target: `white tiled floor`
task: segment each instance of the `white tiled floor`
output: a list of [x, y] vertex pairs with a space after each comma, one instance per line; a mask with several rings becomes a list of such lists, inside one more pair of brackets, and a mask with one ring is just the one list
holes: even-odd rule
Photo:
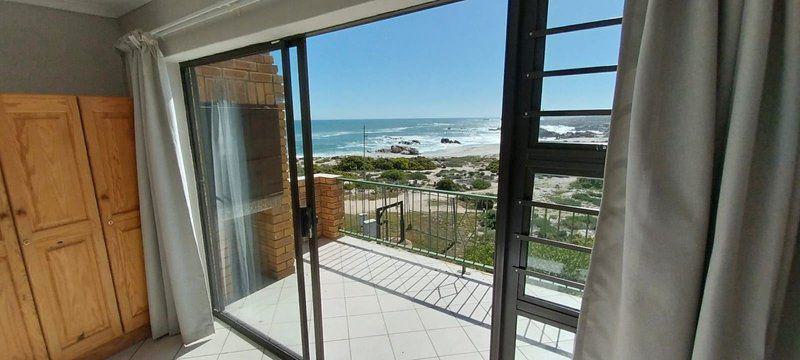
[[[348, 237], [326, 242], [320, 248], [321, 293], [323, 300], [323, 331], [326, 359], [412, 360], [417, 359], [488, 359], [491, 313], [492, 275], [469, 269], [463, 276], [459, 266], [399, 249]], [[291, 275], [225, 308], [229, 313], [264, 331], [267, 335], [299, 352], [300, 348], [296, 277]], [[154, 341], [149, 340], [119, 355], [114, 359], [170, 359], [174, 358], [219, 359], [268, 359], [272, 358], [256, 345], [225, 326], [219, 325], [216, 334], [206, 341], [189, 348], [182, 347], [178, 338], [174, 337]], [[518, 318], [516, 360], [569, 359], [575, 339], [573, 334], [542, 323]], [[534, 291], [556, 301], [575, 302], [576, 298], [544, 287]], [[306, 270], [306, 285], [310, 287], [310, 277]]]

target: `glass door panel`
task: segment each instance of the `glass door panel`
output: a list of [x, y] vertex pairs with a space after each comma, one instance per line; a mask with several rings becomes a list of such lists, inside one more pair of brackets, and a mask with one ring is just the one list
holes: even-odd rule
[[290, 160], [296, 157], [286, 133], [293, 134], [292, 112], [287, 112], [287, 88], [284, 83], [287, 68], [282, 65], [282, 55], [289, 50], [276, 45], [277, 51], [250, 52], [245, 55], [226, 57], [185, 67], [184, 76], [191, 85], [193, 147], [196, 160], [203, 211], [206, 248], [215, 314], [224, 321], [273, 352], [286, 358], [309, 358], [308, 331], [311, 326], [306, 310], [312, 297], [305, 275], [311, 268], [302, 266], [302, 210], [298, 205], [297, 173], [290, 171]]

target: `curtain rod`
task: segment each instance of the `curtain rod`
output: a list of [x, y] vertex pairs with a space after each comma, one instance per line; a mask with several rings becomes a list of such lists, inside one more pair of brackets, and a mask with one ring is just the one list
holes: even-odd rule
[[246, 6], [262, 1], [263, 0], [226, 0], [192, 13], [179, 19], [154, 29], [150, 33], [156, 37], [164, 37], [173, 33], [229, 13], [240, 9]]

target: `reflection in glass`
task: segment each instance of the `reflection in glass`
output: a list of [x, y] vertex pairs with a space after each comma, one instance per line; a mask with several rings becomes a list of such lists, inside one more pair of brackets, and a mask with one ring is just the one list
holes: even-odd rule
[[517, 323], [516, 332], [517, 338], [516, 345], [515, 360], [562, 360], [571, 359], [573, 354], [575, 334], [574, 333], [521, 316], [517, 316]]
[[541, 106], [542, 110], [567, 110], [590, 109], [611, 109], [612, 105], [616, 78], [616, 73], [595, 73], [578, 75], [547, 77], [543, 79], [542, 88], [542, 99]]
[[580, 308], [581, 298], [589, 267], [591, 249], [594, 245], [598, 210], [602, 196], [603, 179], [537, 174], [534, 183], [534, 200], [542, 204], [533, 208], [530, 221], [530, 235], [545, 242], [528, 242], [527, 253], [527, 268], [542, 276], [531, 275], [526, 276], [525, 294], [573, 308]]
[[611, 18], [622, 17], [624, 0], [594, 0], [590, 1], [582, 0], [550, 0], [548, 3], [548, 10], [547, 27], [550, 28], [576, 24], [593, 21], [603, 20]]
[[211, 206], [208, 210], [214, 233], [213, 237], [214, 277], [218, 282], [215, 295], [222, 301], [219, 310], [297, 353], [301, 353], [300, 309], [294, 255], [294, 238], [287, 165], [286, 135], [282, 78], [280, 68], [273, 63], [280, 53], [261, 54], [195, 67], [199, 112], [196, 124], [203, 156], [201, 171], [206, 180], [202, 195]]
[[554, 70], [587, 67], [616, 65], [618, 61], [618, 55], [620, 43], [620, 25], [578, 31], [548, 35], [545, 44], [545, 57], [544, 70]]

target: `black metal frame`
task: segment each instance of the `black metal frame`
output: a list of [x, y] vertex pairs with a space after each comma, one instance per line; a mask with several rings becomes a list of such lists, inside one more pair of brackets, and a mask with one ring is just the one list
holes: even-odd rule
[[545, 77], [614, 72], [618, 67], [611, 65], [544, 71], [545, 41], [548, 35], [619, 25], [622, 19], [614, 18], [547, 29], [548, 0], [510, 0], [507, 28], [506, 56], [501, 139], [500, 174], [498, 202], [492, 333], [490, 355], [492, 359], [514, 359], [517, 316], [519, 315], [570, 331], [576, 331], [579, 310], [526, 295], [524, 291], [526, 274], [580, 288], [582, 284], [553, 277], [527, 268], [528, 243], [534, 242], [563, 247], [573, 247], [576, 252], [591, 253], [590, 248], [558, 243], [530, 235], [531, 210], [537, 204], [532, 201], [535, 173], [603, 178], [606, 145], [551, 143], [538, 141], [541, 116], [611, 115], [610, 109], [541, 110], [542, 84]]
[[[300, 84], [301, 120], [305, 164], [311, 164], [312, 153], [310, 108], [307, 81], [307, 60], [305, 52], [305, 37], [256, 44], [226, 52], [180, 63], [190, 140], [196, 171], [196, 186], [200, 192], [207, 194], [213, 184], [213, 174], [207, 174], [204, 169], [211, 151], [208, 142], [203, 140], [205, 134], [197, 119], [200, 108], [198, 93], [193, 67], [266, 52], [281, 51], [285, 101], [285, 115], [290, 176], [293, 217], [293, 227], [296, 234], [304, 233], [304, 225], [299, 215], [303, 211], [300, 206], [297, 168], [294, 132], [294, 116], [290, 48], [295, 47], [298, 51], [298, 68]], [[212, 215], [216, 213], [216, 206], [212, 200], [201, 195], [200, 208], [208, 274], [211, 291], [212, 309], [215, 316], [272, 353], [284, 359], [309, 359], [309, 345], [308, 312], [306, 306], [306, 300], [302, 237], [295, 236], [295, 252], [302, 345], [302, 354], [298, 354], [245, 323], [225, 313], [220, 290], [223, 283], [217, 271], [220, 260], [216, 250], [218, 243], [216, 225]], [[315, 348], [318, 359], [324, 359], [322, 331], [321, 301], [316, 229], [316, 217], [312, 215], [310, 225], [311, 229], [309, 238], [312, 278], [312, 303], [314, 319]], [[306, 186], [306, 198], [310, 212], [314, 215], [314, 186]], [[305, 166], [306, 181], [313, 184], [313, 167]]]

